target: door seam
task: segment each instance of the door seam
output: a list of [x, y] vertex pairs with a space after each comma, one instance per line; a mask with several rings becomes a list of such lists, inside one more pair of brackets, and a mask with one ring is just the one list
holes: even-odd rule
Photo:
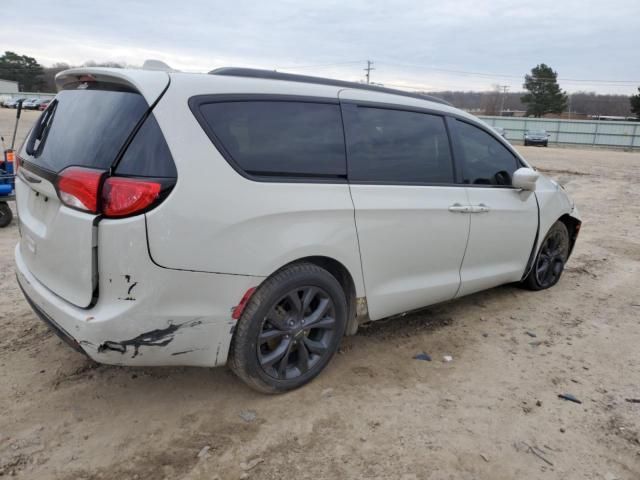
[[[459, 270], [459, 284], [455, 294], [452, 298], [454, 299], [457, 298], [460, 291], [462, 287], [462, 270], [468, 247], [470, 238], [471, 226], [471, 213], [465, 213], [468, 217], [468, 222], [467, 237], [464, 251], [462, 259], [460, 263]], [[464, 188], [466, 199], [467, 205], [471, 205], [469, 196], [467, 188]]]
[[367, 296], [367, 291], [364, 271], [361, 248], [358, 226], [357, 222], [355, 200], [354, 202], [349, 175], [349, 158], [346, 134], [346, 130], [344, 120], [342, 104], [340, 97], [341, 92], [349, 89], [340, 89], [336, 94], [340, 108], [340, 115], [342, 127], [343, 138], [345, 154], [345, 164], [347, 176], [347, 184], [352, 207], [354, 226], [356, 237], [362, 283], [365, 299]]

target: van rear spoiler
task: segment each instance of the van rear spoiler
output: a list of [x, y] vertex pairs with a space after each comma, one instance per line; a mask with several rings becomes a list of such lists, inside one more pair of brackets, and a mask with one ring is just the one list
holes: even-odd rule
[[59, 91], [79, 82], [84, 82], [88, 80], [98, 82], [103, 82], [120, 85], [131, 89], [143, 95], [150, 105], [154, 104], [168, 86], [170, 79], [168, 73], [163, 71], [140, 70], [111, 68], [89, 67], [82, 67], [65, 70], [57, 74], [55, 78], [57, 90]]

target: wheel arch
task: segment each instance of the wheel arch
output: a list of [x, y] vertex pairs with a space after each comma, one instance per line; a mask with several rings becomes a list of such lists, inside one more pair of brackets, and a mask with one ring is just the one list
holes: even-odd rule
[[570, 242], [569, 249], [569, 256], [572, 252], [577, 239], [578, 234], [580, 230], [582, 224], [581, 220], [567, 213], [560, 217], [557, 221], [560, 221], [565, 224], [569, 233], [569, 238]]
[[570, 213], [564, 213], [554, 221], [550, 223], [544, 232], [539, 231], [536, 235], [536, 238], [524, 273], [521, 280], [524, 280], [528, 275], [538, 254], [538, 252], [542, 245], [542, 242], [551, 228], [558, 222], [562, 222], [568, 230], [570, 243], [569, 248], [569, 257], [571, 254], [581, 227], [582, 221], [578, 218]]
[[359, 324], [362, 323], [368, 319], [368, 312], [366, 304], [366, 297], [358, 297], [356, 285], [354, 277], [347, 267], [341, 262], [331, 257], [319, 255], [313, 255], [299, 258], [289, 262], [272, 272], [269, 277], [279, 270], [293, 264], [300, 263], [311, 263], [326, 270], [335, 277], [342, 287], [347, 300], [348, 314], [347, 325], [345, 335], [352, 335], [356, 333]]

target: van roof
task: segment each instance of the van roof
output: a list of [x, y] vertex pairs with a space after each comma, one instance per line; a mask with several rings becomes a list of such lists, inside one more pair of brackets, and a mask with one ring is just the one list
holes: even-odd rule
[[[320, 77], [284, 73], [259, 69], [227, 67], [213, 70], [209, 74], [97, 67], [80, 67], [63, 71], [56, 75], [56, 85], [60, 91], [66, 84], [79, 81], [84, 75], [91, 75], [99, 81], [107, 81], [129, 85], [140, 92], [152, 105], [168, 86], [171, 78], [172, 84], [180, 85], [193, 95], [220, 93], [245, 93], [255, 90], [257, 86], [252, 82], [266, 82], [271, 84], [264, 92], [277, 93], [281, 85], [289, 93], [295, 91], [299, 95], [336, 96], [341, 89], [349, 90], [345, 98], [356, 98], [375, 102], [404, 105], [434, 110], [454, 115], [475, 123], [485, 125], [481, 120], [466, 112], [452, 106], [442, 99], [423, 94], [358, 83]], [[236, 78], [238, 85], [233, 86]]]
[[420, 99], [451, 106], [450, 103], [442, 99], [424, 94], [404, 91], [380, 86], [320, 77], [278, 72], [269, 70], [247, 68], [231, 67], [222, 67], [210, 71], [209, 74], [250, 78], [276, 80], [334, 86], [392, 94], [412, 98]]

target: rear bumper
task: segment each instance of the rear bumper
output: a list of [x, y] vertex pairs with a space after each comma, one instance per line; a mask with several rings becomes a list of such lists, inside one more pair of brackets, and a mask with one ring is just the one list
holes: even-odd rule
[[68, 345], [73, 349], [80, 353], [85, 353], [79, 343], [67, 332], [61, 327], [45, 312], [36, 304], [33, 301], [28, 295], [22, 286], [19, 281], [17, 281], [25, 298], [31, 307], [38, 316], [49, 328], [55, 334]]
[[153, 264], [146, 255], [137, 255], [137, 265], [128, 264], [129, 269], [117, 277], [112, 270], [119, 267], [117, 261], [110, 262], [111, 268], [104, 264], [100, 279], [100, 296], [95, 306], [89, 309], [76, 307], [55, 294], [35, 278], [27, 268], [18, 245], [15, 251], [17, 280], [27, 300], [37, 314], [58, 336], [75, 349], [83, 352], [97, 362], [116, 365], [149, 366], [171, 365], [216, 366], [225, 364], [235, 324], [230, 312], [248, 288], [258, 285], [263, 278], [236, 275], [210, 274], [164, 269]]

